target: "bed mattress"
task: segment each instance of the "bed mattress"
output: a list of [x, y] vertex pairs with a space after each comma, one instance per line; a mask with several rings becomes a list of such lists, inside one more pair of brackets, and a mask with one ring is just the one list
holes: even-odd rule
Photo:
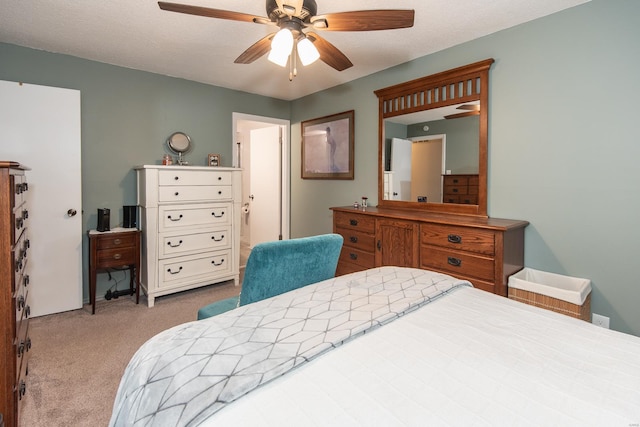
[[627, 426], [640, 424], [640, 338], [597, 327], [589, 323], [527, 305], [475, 289], [463, 287], [389, 324], [338, 348], [245, 396], [217, 413], [202, 425], [267, 426], [549, 426]]

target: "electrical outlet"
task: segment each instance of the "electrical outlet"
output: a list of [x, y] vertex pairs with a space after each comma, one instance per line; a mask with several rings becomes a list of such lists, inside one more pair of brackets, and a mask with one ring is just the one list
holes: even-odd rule
[[610, 320], [609, 317], [597, 314], [593, 313], [595, 314], [592, 314], [592, 323], [596, 325], [597, 326], [603, 327], [609, 329], [609, 324]]

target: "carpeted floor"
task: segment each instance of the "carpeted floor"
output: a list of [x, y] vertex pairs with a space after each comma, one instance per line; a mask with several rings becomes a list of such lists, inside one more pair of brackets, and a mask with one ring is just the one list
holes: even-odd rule
[[89, 305], [79, 310], [30, 319], [29, 327], [33, 345], [29, 353], [29, 372], [26, 392], [20, 418], [20, 427], [51, 427], [64, 426], [83, 427], [108, 426], [113, 403], [121, 376], [129, 360], [140, 346], [154, 335], [175, 325], [195, 320], [197, 311], [203, 305], [238, 294], [241, 288], [233, 286], [232, 281], [158, 298], [153, 308], [147, 308], [145, 297], [141, 296], [139, 306], [131, 296], [97, 303], [95, 315], [91, 315]]

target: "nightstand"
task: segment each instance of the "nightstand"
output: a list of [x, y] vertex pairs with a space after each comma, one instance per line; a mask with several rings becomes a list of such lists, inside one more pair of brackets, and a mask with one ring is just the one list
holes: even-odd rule
[[140, 269], [140, 251], [141, 231], [137, 229], [115, 228], [109, 231], [101, 232], [94, 230], [90, 230], [87, 232], [89, 239], [89, 256], [90, 302], [92, 306], [92, 314], [95, 314], [96, 290], [96, 275], [98, 270], [120, 267], [129, 267], [130, 273], [130, 290], [132, 296], [134, 291], [134, 276], [136, 282], [135, 286], [136, 300], [137, 305], [139, 302], [139, 293], [140, 283], [139, 279]]

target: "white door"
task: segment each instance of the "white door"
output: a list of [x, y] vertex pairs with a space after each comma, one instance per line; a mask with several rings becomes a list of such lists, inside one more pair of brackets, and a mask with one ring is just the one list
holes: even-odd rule
[[253, 247], [260, 242], [279, 240], [281, 235], [280, 223], [281, 219], [281, 193], [280, 189], [281, 161], [280, 126], [272, 126], [250, 131], [250, 170], [249, 203], [250, 204], [248, 221], [250, 229], [250, 246]]
[[81, 150], [80, 91], [11, 82], [0, 81], [0, 128], [2, 132], [0, 147], [0, 157], [4, 160], [17, 161], [32, 169], [26, 173], [29, 186], [29, 236], [31, 246], [27, 269], [31, 279], [30, 296], [31, 316], [39, 316], [82, 308], [82, 257]]
[[392, 182], [393, 193], [390, 198], [393, 200], [411, 201], [411, 164], [412, 142], [406, 139], [392, 138], [391, 153], [391, 167], [393, 183]]

